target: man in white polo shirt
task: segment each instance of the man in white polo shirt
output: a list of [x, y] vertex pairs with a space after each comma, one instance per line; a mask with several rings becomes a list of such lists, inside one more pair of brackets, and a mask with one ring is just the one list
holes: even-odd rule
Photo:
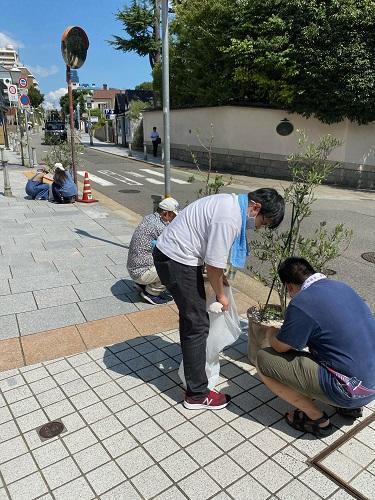
[[180, 337], [187, 388], [184, 403], [185, 407], [191, 409], [222, 409], [229, 403], [229, 397], [207, 388], [207, 379], [205, 370], [206, 356], [206, 344], [209, 328], [209, 321], [206, 309], [206, 301], [202, 271], [203, 263], [206, 265], [208, 278], [224, 311], [230, 306], [223, 289], [227, 281], [224, 274], [231, 249], [236, 246], [239, 239], [246, 242], [246, 230], [268, 226], [275, 229], [284, 218], [284, 199], [273, 189], [265, 188], [251, 192], [247, 195], [219, 194], [202, 198], [186, 207], [171, 223], [158, 238], [154, 254], [155, 266], [161, 281], [173, 297], [179, 310], [180, 322]]

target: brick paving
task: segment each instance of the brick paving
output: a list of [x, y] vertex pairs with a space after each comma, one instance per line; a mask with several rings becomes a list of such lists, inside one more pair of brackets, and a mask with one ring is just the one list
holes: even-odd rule
[[[246, 358], [247, 333], [221, 355], [221, 372], [218, 388], [232, 395], [232, 402], [226, 409], [216, 412], [186, 410], [181, 404], [183, 393], [177, 373], [181, 357], [178, 340], [176, 307], [172, 304], [158, 309], [142, 303], [125, 273], [126, 247], [133, 229], [124, 218], [102, 206], [87, 207], [50, 205], [21, 198], [25, 179], [14, 175], [12, 179], [13, 193], [19, 196], [11, 200], [0, 197], [0, 330], [2, 337], [0, 344], [0, 499], [142, 499], [175, 500], [236, 499], [351, 498], [348, 493], [309, 464], [312, 458], [352, 428], [329, 407], [322, 406], [332, 418], [336, 433], [328, 438], [320, 439], [295, 431], [286, 425], [282, 415], [290, 408], [262, 384]], [[371, 424], [327, 457], [324, 464], [370, 499], [375, 496], [375, 425]], [[67, 429], [59, 436], [43, 442], [35, 430], [50, 420], [61, 420]], [[238, 293], [235, 300], [243, 312], [250, 300]], [[373, 406], [365, 409], [364, 418], [375, 410]]]
[[[332, 420], [337, 428], [333, 437], [318, 440], [289, 428], [283, 420], [285, 404], [268, 392], [257, 376], [256, 370], [246, 362], [247, 337], [245, 332], [236, 344], [222, 353], [220, 386], [234, 397], [227, 409], [215, 412], [186, 410], [182, 405], [183, 392], [180, 386], [177, 371], [181, 358], [176, 329], [158, 333], [142, 335], [81, 353], [0, 373], [0, 498], [25, 499], [37, 498], [166, 499], [187, 498], [191, 499], [308, 498], [349, 498], [344, 491], [309, 465], [309, 459], [350, 428], [339, 416], [333, 415]], [[375, 462], [375, 426], [367, 428], [331, 455], [328, 462], [336, 473], [344, 476], [368, 498], [374, 498]], [[59, 436], [43, 442], [35, 429], [51, 420], [61, 419], [67, 429]], [[335, 410], [324, 407], [332, 415]], [[365, 415], [374, 410], [367, 407]]]

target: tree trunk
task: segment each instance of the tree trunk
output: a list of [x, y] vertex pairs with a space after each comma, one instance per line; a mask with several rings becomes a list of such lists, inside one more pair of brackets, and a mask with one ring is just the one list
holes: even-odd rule
[[154, 23], [153, 32], [156, 44], [157, 48], [158, 47], [152, 55], [153, 62], [152, 67], [156, 64], [160, 62], [161, 56], [161, 51], [160, 46], [161, 48], [160, 31], [160, 17], [161, 13], [160, 6], [161, 0], [155, 0], [154, 17]]

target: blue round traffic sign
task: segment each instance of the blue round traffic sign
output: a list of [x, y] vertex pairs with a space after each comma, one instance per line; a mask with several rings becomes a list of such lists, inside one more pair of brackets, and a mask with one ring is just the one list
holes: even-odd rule
[[28, 96], [29, 95], [23, 94], [22, 94], [19, 99], [21, 104], [24, 106], [28, 106], [30, 104], [30, 100]]
[[27, 86], [27, 79], [22, 77], [19, 80], [19, 84], [20, 88], [26, 88]]

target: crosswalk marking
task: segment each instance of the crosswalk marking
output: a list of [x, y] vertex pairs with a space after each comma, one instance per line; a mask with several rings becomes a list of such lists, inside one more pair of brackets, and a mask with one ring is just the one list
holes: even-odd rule
[[139, 169], [142, 171], [159, 177], [163, 177], [164, 179], [164, 174], [160, 172], [149, 169]]
[[[156, 185], [162, 185], [164, 184], [164, 174], [150, 169], [140, 169], [144, 174], [136, 172], [126, 172], [126, 175], [137, 178], [142, 178], [143, 182], [147, 182]], [[98, 173], [111, 178], [128, 185], [138, 186], [142, 186], [143, 184], [132, 178], [125, 176], [114, 171], [106, 170], [98, 170]], [[90, 180], [104, 187], [115, 186], [114, 183], [90, 173], [89, 176]], [[171, 181], [180, 184], [189, 184], [186, 181], [174, 178], [171, 178]], [[151, 174], [163, 180], [156, 179], [153, 177], [146, 177], [145, 174]], [[85, 176], [85, 171], [78, 171], [77, 173], [81, 176]]]
[[140, 174], [136, 172], [127, 172], [128, 175], [132, 175], [132, 176], [140, 178], [144, 178], [146, 176], [141, 174]]
[[172, 182], [179, 184], [188, 184], [188, 182], [186, 181], [175, 178], [172, 177], [171, 179], [171, 183]]
[[[164, 178], [164, 174], [160, 172], [155, 171], [150, 169], [140, 169], [141, 171], [160, 177]], [[176, 183], [179, 184], [188, 184], [188, 182], [183, 180], [177, 179], [172, 177], [171, 180], [171, 181]]]
[[143, 184], [139, 182], [112, 171], [106, 170], [100, 170], [99, 173], [115, 179], [128, 185], [135, 185], [142, 186]]
[[[114, 186], [114, 184], [93, 174], [89, 173], [89, 177], [90, 181], [92, 181], [104, 187]], [[85, 171], [77, 171], [77, 174], [83, 177], [84, 177], [85, 173]]]
[[160, 181], [156, 179], [150, 178], [146, 178], [145, 180], [153, 184], [162, 185], [165, 183], [162, 181]]

